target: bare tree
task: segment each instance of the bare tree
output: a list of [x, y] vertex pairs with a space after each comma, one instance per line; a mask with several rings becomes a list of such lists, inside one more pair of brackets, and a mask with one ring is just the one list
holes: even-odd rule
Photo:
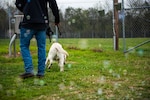
[[144, 4], [145, 0], [127, 0], [128, 4], [127, 2], [127, 6], [128, 6], [132, 8], [136, 7], [140, 7]]
[[107, 1], [105, 1], [104, 8], [106, 11], [107, 12], [108, 12], [112, 9], [112, 5], [111, 2]]
[[0, 1], [0, 9], [4, 8], [3, 7], [3, 1]]

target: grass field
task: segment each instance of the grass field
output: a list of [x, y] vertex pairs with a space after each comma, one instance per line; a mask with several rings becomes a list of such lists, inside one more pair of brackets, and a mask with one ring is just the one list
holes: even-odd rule
[[[68, 57], [64, 72], [59, 72], [59, 68], [56, 62], [51, 69], [46, 69], [44, 78], [40, 79], [35, 78], [31, 78], [23, 80], [18, 77], [20, 74], [24, 72], [23, 66], [23, 62], [19, 50], [19, 40], [16, 40], [16, 44], [17, 54], [15, 58], [8, 56], [8, 50], [9, 40], [5, 40], [1, 39], [0, 42], [0, 100], [149, 100], [150, 98], [150, 43], [144, 45], [126, 54], [123, 53], [122, 43], [122, 39], [120, 39], [119, 46], [120, 47], [119, 51], [113, 51], [113, 39], [60, 39], [59, 41], [68, 52], [70, 56]], [[31, 47], [30, 47], [32, 55], [35, 73], [36, 73], [37, 69], [37, 52], [36, 41], [33, 39], [31, 43]], [[126, 47], [131, 48], [139, 43], [143, 42], [144, 40], [148, 40], [148, 38], [136, 38], [132, 39], [127, 39], [127, 43]], [[50, 45], [48, 39], [46, 48], [48, 53]]]

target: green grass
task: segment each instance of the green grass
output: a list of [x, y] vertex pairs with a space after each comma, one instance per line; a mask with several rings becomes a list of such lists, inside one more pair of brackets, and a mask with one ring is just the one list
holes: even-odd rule
[[[2, 40], [1, 38], [0, 43], [0, 100], [110, 100], [114, 99], [125, 100], [146, 100], [150, 99], [150, 43], [144, 45], [138, 48], [133, 51], [126, 54], [123, 53], [122, 43], [122, 39], [120, 39], [119, 46], [120, 47], [119, 51], [113, 51], [113, 39], [60, 39], [59, 41], [68, 52], [70, 56], [67, 59], [67, 63], [65, 66], [65, 72], [59, 72], [59, 68], [56, 62], [51, 69], [46, 69], [45, 74], [45, 78], [41, 79], [32, 78], [23, 80], [18, 77], [18, 75], [24, 72], [23, 66], [23, 62], [19, 50], [19, 40], [16, 41], [16, 45], [17, 53], [16, 58], [8, 56], [8, 50], [9, 40]], [[36, 42], [33, 40], [30, 47], [33, 59], [34, 68], [36, 74], [37, 68], [37, 51]], [[148, 38], [136, 38], [134, 39], [127, 39], [127, 48], [132, 47], [145, 40], [148, 40]], [[50, 45], [48, 39], [46, 47], [48, 53]]]

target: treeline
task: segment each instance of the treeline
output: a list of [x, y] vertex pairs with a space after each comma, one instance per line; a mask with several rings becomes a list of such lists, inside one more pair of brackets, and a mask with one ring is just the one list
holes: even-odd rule
[[6, 34], [7, 36], [6, 32], [7, 34], [8, 26], [8, 16], [4, 9], [0, 8], [0, 38], [3, 38], [7, 37]]
[[98, 10], [94, 8], [90, 8], [86, 10], [83, 10], [79, 8], [77, 9], [71, 8], [67, 8], [65, 13], [61, 20], [61, 28], [60, 28], [62, 32], [63, 32], [62, 37], [67, 37], [84, 38], [103, 38], [112, 37], [112, 13], [111, 11], [105, 14], [103, 10], [102, 11], [98, 11]]
[[[112, 38], [113, 36], [113, 26], [112, 24], [113, 14], [112, 10], [105, 12], [105, 10], [98, 10], [98, 8], [91, 8], [84, 10], [80, 8], [77, 9], [70, 7], [66, 9], [64, 13], [61, 12], [61, 8], [60, 11], [61, 22], [60, 25], [60, 30], [62, 34], [61, 38]], [[141, 5], [135, 5], [135, 2], [130, 2], [132, 3], [130, 7], [139, 7], [146, 6], [146, 8], [125, 10], [125, 27], [126, 37], [150, 37], [150, 10], [149, 5], [150, 7], [150, 2], [143, 2], [139, 4]], [[8, 26], [9, 20], [8, 14], [10, 14], [11, 18], [13, 18], [13, 15], [19, 13], [15, 7], [11, 6], [4, 9], [3, 7], [0, 7], [0, 38], [8, 38], [10, 33], [8, 32], [9, 24]], [[51, 11], [49, 12], [50, 20], [50, 25], [52, 28], [54, 32], [55, 30], [55, 28], [53, 24], [54, 18]], [[120, 18], [119, 23], [119, 37], [122, 37], [122, 21]], [[13, 25], [11, 22], [11, 29], [13, 29]], [[121, 14], [121, 10], [120, 12], [119, 10], [120, 14], [119, 17]], [[10, 12], [10, 13], [7, 12], [11, 11]], [[13, 31], [14, 30], [10, 31], [13, 32]]]

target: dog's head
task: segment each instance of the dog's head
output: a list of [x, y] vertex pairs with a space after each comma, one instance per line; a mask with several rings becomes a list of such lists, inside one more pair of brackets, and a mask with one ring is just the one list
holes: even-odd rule
[[51, 41], [52, 43], [56, 43], [58, 41], [58, 37], [56, 35], [52, 35], [51, 37]]

